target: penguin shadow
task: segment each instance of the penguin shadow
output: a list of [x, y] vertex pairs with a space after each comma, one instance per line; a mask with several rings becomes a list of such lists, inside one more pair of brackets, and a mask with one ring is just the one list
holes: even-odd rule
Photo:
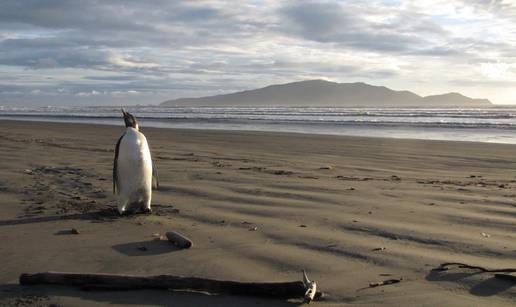
[[147, 256], [164, 254], [181, 250], [181, 248], [177, 247], [168, 241], [166, 240], [158, 240], [152, 240], [126, 243], [114, 245], [112, 247], [115, 251], [128, 256]]
[[486, 279], [480, 279], [485, 275], [490, 273], [477, 271], [465, 272], [453, 272], [447, 271], [433, 270], [424, 278], [428, 281], [438, 281], [457, 282], [469, 286], [469, 293], [473, 295], [485, 297], [496, 295], [508, 290], [512, 287], [516, 285], [515, 283], [511, 281], [498, 279], [493, 276]]
[[0, 226], [20, 225], [25, 224], [40, 223], [57, 221], [64, 220], [85, 220], [94, 223], [113, 222], [122, 219], [134, 219], [136, 216], [149, 214], [150, 213], [140, 212], [124, 215], [120, 215], [115, 207], [110, 206], [110, 207], [82, 213], [76, 213], [52, 215], [34, 216], [24, 217], [5, 220], [0, 220]]

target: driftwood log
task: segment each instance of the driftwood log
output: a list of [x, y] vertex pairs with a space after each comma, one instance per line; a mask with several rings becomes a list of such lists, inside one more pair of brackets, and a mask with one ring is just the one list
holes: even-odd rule
[[169, 241], [175, 245], [181, 248], [190, 248], [193, 244], [193, 242], [188, 238], [178, 233], [173, 231], [168, 231], [170, 232], [166, 232], [166, 236]]
[[315, 291], [316, 287], [315, 282], [309, 280], [303, 272], [303, 281], [283, 282], [246, 282], [228, 281], [189, 277], [167, 275], [145, 276], [124, 275], [112, 274], [80, 273], [46, 272], [42, 273], [29, 274], [25, 273], [20, 275], [19, 281], [21, 285], [28, 285], [47, 284], [75, 286], [90, 290], [125, 290], [158, 289], [186, 290], [199, 291], [221, 294], [225, 294], [249, 296], [259, 296], [273, 298], [304, 298], [305, 302], [309, 302], [313, 299], [317, 299], [322, 297], [322, 293]]

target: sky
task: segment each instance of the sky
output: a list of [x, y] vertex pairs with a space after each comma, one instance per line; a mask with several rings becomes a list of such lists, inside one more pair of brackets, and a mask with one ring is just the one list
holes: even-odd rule
[[516, 0], [436, 0], [414, 1], [391, 0], [375, 1], [220, 1], [216, 0], [194, 1], [137, 1], [1, 0], [0, 5], [0, 105], [106, 105], [155, 104], [169, 99], [220, 94], [262, 87], [267, 85], [312, 79], [323, 79], [336, 82], [363, 82], [426, 95], [456, 92], [475, 98], [487, 98], [498, 104], [516, 103]]

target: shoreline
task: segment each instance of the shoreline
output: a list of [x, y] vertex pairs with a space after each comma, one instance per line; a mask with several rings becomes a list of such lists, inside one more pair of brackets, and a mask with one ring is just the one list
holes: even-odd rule
[[[352, 138], [385, 139], [395, 140], [439, 142], [450, 142], [469, 143], [516, 146], [516, 143], [489, 141], [463, 140], [447, 139], [436, 139], [401, 137], [375, 136], [363, 135], [351, 135], [336, 133], [311, 133], [303, 131], [277, 131], [245, 129], [231, 129], [209, 128], [189, 128], [175, 127], [153, 126], [148, 126], [146, 127], [142, 127], [142, 130], [158, 129], [184, 131], [216, 132], [227, 133], [256, 133], [284, 135], [299, 135], [323, 137]], [[120, 124], [104, 122], [99, 121], [94, 123], [88, 122], [82, 122], [79, 120], [69, 120], [57, 121], [36, 119], [32, 120], [9, 119], [0, 115], [0, 121], [4, 120], [17, 123], [23, 123], [27, 122], [31, 123], [48, 124], [54, 124], [96, 126], [120, 127]], [[439, 128], [437, 129], [450, 130], [454, 130], [451, 128]], [[456, 128], [459, 129], [480, 129], [478, 128]], [[406, 127], [394, 127], [397, 128], [408, 128]], [[89, 117], [84, 120], [91, 120]], [[379, 130], [383, 129], [380, 125], [379, 128]]]
[[[0, 240], [5, 243], [0, 249], [4, 264], [0, 271], [0, 304], [10, 306], [21, 300], [34, 304], [85, 306], [109, 304], [120, 306], [135, 304], [165, 305], [172, 300], [179, 305], [240, 305], [287, 306], [300, 302], [161, 291], [98, 292], [58, 287], [19, 287], [16, 280], [21, 273], [59, 271], [137, 274], [166, 274], [241, 281], [298, 281], [303, 268], [329, 296], [330, 303], [346, 305], [442, 305], [465, 306], [477, 305], [510, 306], [516, 304], [516, 288], [492, 276], [459, 269], [438, 273], [430, 270], [445, 262], [460, 262], [492, 268], [514, 267], [516, 256], [516, 176], [516, 146], [505, 144], [362, 137], [250, 131], [144, 128], [159, 173], [161, 188], [153, 193], [153, 214], [119, 217], [110, 211], [117, 202], [110, 190], [114, 144], [125, 128], [120, 126], [19, 121], [0, 121]], [[178, 231], [193, 240], [194, 246], [187, 250], [178, 250], [155, 236], [171, 230]], [[404, 278], [399, 284], [369, 288], [370, 283], [393, 278]], [[76, 236], [66, 233], [71, 227], [80, 230]]]

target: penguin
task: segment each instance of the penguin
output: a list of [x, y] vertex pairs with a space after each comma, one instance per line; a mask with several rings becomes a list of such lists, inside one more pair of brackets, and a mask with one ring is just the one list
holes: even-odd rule
[[143, 212], [147, 213], [151, 213], [151, 202], [153, 183], [154, 178], [156, 189], [159, 185], [157, 175], [157, 171], [153, 164], [152, 158], [146, 137], [139, 130], [139, 125], [135, 117], [131, 114], [122, 109], [123, 117], [125, 122], [126, 130], [118, 140], [116, 144], [113, 168], [113, 193], [118, 195], [118, 210], [120, 214]]

